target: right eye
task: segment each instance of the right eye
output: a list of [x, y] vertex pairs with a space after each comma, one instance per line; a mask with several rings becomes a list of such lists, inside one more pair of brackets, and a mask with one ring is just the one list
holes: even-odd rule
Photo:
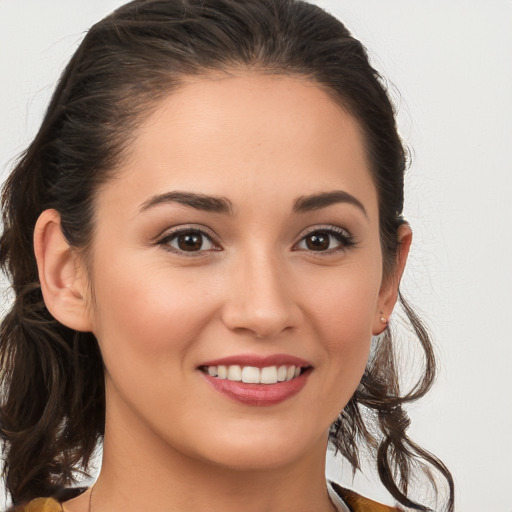
[[210, 236], [201, 230], [188, 228], [186, 229], [179, 229], [167, 234], [159, 241], [159, 245], [167, 246], [172, 251], [180, 253], [197, 253], [215, 250], [220, 250], [219, 246], [215, 244]]

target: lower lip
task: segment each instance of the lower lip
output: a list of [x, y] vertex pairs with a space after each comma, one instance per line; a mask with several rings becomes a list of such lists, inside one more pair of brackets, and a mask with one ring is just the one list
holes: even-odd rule
[[238, 381], [231, 381], [227, 379], [222, 379], [216, 378], [202, 372], [202, 374], [209, 384], [218, 391], [231, 399], [246, 405], [257, 406], [269, 406], [281, 403], [295, 395], [303, 388], [310, 373], [309, 369], [297, 377], [289, 381], [279, 382], [275, 384], [248, 384]]

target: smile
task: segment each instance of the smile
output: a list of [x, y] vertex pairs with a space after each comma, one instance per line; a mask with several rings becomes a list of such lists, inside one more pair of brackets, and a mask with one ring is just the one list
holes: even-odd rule
[[239, 354], [202, 362], [197, 368], [207, 383], [218, 392], [231, 400], [250, 406], [269, 406], [276, 405], [289, 399], [300, 392], [306, 384], [313, 370], [311, 363], [299, 357], [289, 354], [258, 355], [252, 354]]
[[290, 381], [300, 376], [302, 371], [302, 367], [293, 365], [268, 366], [260, 368], [252, 366], [228, 365], [219, 365], [217, 366], [205, 366], [201, 367], [202, 371], [212, 377], [219, 379], [226, 379], [230, 381], [241, 382], [249, 384], [275, 384], [282, 382]]

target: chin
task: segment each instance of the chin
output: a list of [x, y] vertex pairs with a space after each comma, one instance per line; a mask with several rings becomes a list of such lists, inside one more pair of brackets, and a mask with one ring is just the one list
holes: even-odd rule
[[325, 456], [328, 438], [328, 430], [321, 434], [314, 437], [305, 432], [296, 432], [293, 436], [293, 429], [286, 429], [288, 432], [277, 432], [267, 428], [256, 432], [252, 429], [237, 432], [230, 429], [215, 438], [209, 436], [208, 443], [203, 452], [203, 458], [216, 465], [229, 469], [240, 471], [252, 471], [267, 470], [283, 468], [296, 463], [302, 459], [306, 459], [310, 457]]
[[281, 448], [269, 447], [268, 446], [264, 449], [260, 448], [256, 449], [252, 447], [241, 448], [231, 451], [225, 452], [221, 455], [209, 460], [210, 463], [221, 467], [228, 470], [243, 471], [250, 471], [248, 472], [274, 470], [287, 467], [295, 463], [302, 454], [294, 451], [287, 451]]

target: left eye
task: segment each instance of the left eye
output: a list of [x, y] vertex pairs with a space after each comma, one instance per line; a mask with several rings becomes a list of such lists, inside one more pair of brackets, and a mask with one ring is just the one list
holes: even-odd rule
[[353, 241], [351, 236], [343, 230], [339, 232], [332, 230], [316, 230], [309, 233], [301, 239], [297, 245], [297, 249], [319, 252], [325, 252], [347, 247], [353, 245]]
[[188, 231], [183, 231], [169, 235], [163, 239], [160, 243], [167, 245], [179, 252], [195, 252], [212, 250], [216, 248], [216, 247], [212, 240], [206, 234], [196, 230], [186, 230]]

